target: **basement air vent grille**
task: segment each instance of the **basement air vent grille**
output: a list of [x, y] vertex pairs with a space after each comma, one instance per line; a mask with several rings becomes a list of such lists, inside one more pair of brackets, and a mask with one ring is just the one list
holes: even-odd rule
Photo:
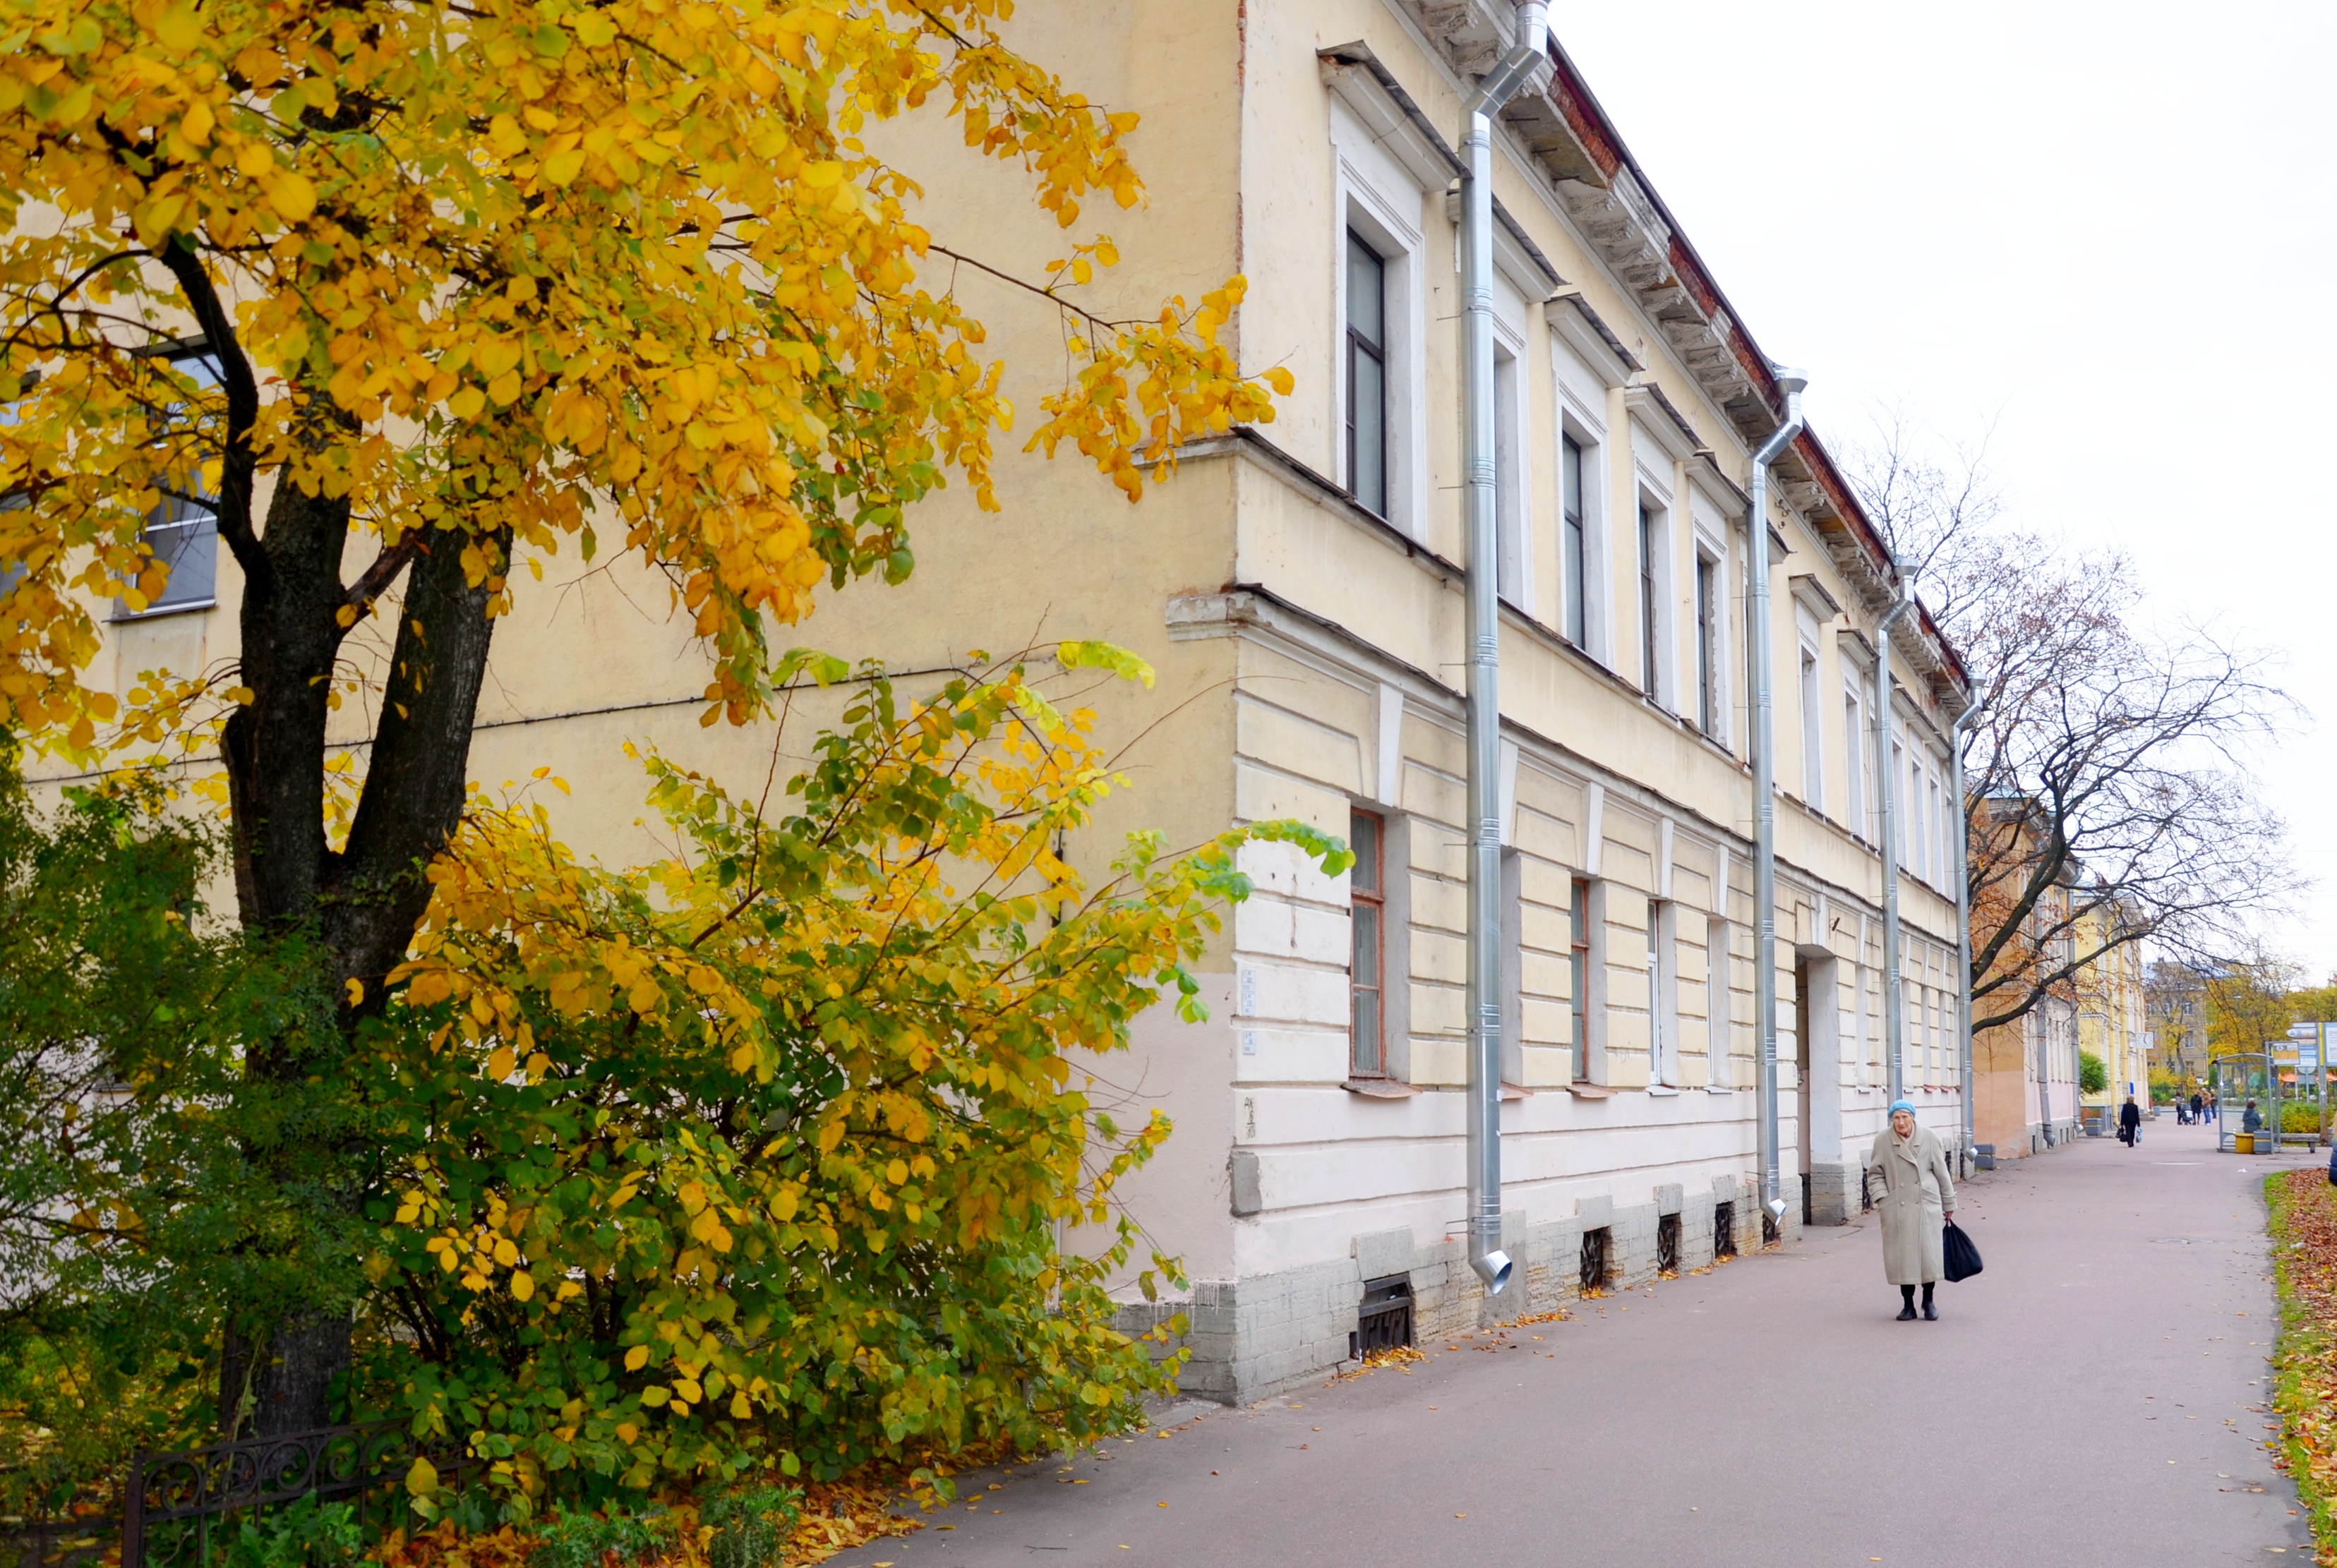
[[1350, 1359], [1360, 1359], [1380, 1349], [1410, 1346], [1413, 1341], [1413, 1299], [1408, 1273], [1384, 1277], [1366, 1281], [1356, 1329], [1351, 1333]]

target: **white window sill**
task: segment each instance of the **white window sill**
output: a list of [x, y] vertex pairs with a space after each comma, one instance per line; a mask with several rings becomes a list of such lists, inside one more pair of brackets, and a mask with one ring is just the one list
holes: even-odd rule
[[216, 601], [213, 598], [152, 608], [142, 612], [117, 609], [108, 619], [116, 624], [148, 621], [185, 614], [209, 611], [216, 608]]

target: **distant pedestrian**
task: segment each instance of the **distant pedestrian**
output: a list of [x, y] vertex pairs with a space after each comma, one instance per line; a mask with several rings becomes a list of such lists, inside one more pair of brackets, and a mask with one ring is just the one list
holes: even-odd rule
[[2119, 1137], [2121, 1142], [2130, 1148], [2137, 1146], [2141, 1120], [2140, 1110], [2134, 1096], [2128, 1096], [2119, 1114]]
[[2204, 1096], [2195, 1090], [2190, 1097], [2189, 1104], [2192, 1120], [2195, 1125], [2203, 1121], [2205, 1106]]
[[1944, 1222], [1952, 1219], [1955, 1203], [1954, 1186], [1943, 1147], [1934, 1133], [1918, 1126], [1912, 1103], [1902, 1098], [1891, 1105], [1889, 1125], [1877, 1135], [1865, 1162], [1866, 1174], [1881, 1218], [1886, 1278], [1901, 1289], [1902, 1306], [1898, 1320], [1914, 1320], [1916, 1286], [1921, 1287], [1921, 1318], [1936, 1321], [1939, 1316], [1933, 1298], [1934, 1283], [1944, 1276], [1942, 1248]]

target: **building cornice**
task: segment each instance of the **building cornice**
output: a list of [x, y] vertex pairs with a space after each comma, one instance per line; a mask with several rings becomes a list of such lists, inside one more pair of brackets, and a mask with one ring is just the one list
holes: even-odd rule
[[[1507, 131], [1549, 177], [1556, 201], [1749, 449], [1779, 428], [1784, 402], [1770, 360], [1740, 320], [1716, 279], [1648, 180], [1577, 67], [1552, 37], [1550, 71], [1512, 100], [1501, 117]], [[1899, 598], [1899, 575], [1889, 549], [1818, 436], [1806, 429], [1774, 466], [1778, 493], [1818, 533], [1860, 609], [1877, 617]], [[1442, 56], [1440, 63], [1463, 83], [1487, 73], [1509, 46], [1514, 26], [1510, 6], [1496, 0], [1393, 0]], [[1950, 706], [1960, 706], [1970, 682], [1962, 663], [1929, 614], [1919, 614], [1919, 639], [1931, 644], [1910, 658], [1935, 684], [1961, 689], [1942, 696]]]

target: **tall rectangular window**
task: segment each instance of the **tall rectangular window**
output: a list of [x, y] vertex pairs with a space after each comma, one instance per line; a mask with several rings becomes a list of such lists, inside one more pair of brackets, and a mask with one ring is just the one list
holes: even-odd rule
[[1348, 490], [1361, 504], [1382, 517], [1387, 514], [1387, 350], [1384, 261], [1358, 236], [1350, 230], [1347, 243], [1346, 335], [1346, 449]]
[[1677, 1029], [1674, 906], [1670, 901], [1650, 900], [1648, 909], [1648, 965], [1651, 1083], [1664, 1086], [1677, 1086]]
[[1717, 656], [1717, 563], [1700, 554], [1697, 558], [1696, 579], [1697, 710], [1698, 727], [1707, 735], [1716, 734], [1719, 698], [1716, 689]]
[[1587, 647], [1587, 584], [1588, 575], [1585, 523], [1584, 448], [1570, 436], [1561, 436], [1562, 526], [1561, 559], [1563, 612], [1562, 635], [1578, 648]]
[[1931, 843], [1932, 854], [1932, 885], [1944, 891], [1952, 891], [1949, 879], [1949, 842], [1944, 821], [1942, 794], [1936, 774], [1929, 783]]
[[1823, 810], [1823, 757], [1819, 701], [1818, 662], [1815, 654], [1805, 646], [1801, 648], [1800, 671], [1800, 700], [1803, 750], [1803, 799], [1814, 810]]
[[1643, 689], [1650, 697], [1657, 696], [1657, 619], [1656, 521], [1653, 510], [1643, 501], [1639, 505], [1638, 516], [1639, 589]]
[[1927, 837], [1924, 828], [1924, 780], [1921, 761], [1911, 755], [1907, 763], [1905, 842], [1903, 846], [1902, 863], [1920, 880], [1929, 880]]
[[1731, 940], [1730, 927], [1725, 917], [1707, 917], [1706, 937], [1707, 1087], [1726, 1088], [1734, 1086], [1729, 1058], [1733, 1010]]
[[1496, 529], [1498, 556], [1497, 591], [1501, 599], [1527, 609], [1527, 540], [1524, 486], [1521, 481], [1518, 416], [1519, 361], [1497, 345], [1494, 365]]
[[[1898, 866], [1903, 870], [1909, 867], [1907, 818], [1912, 809], [1912, 801], [1903, 798], [1893, 803], [1892, 842], [1886, 848]], [[1895, 794], [1904, 797], [1907, 793], [1898, 783], [1904, 763], [1903, 749], [1894, 738], [1891, 747], [1891, 773], [1887, 781]]]
[[1588, 986], [1590, 975], [1589, 882], [1578, 877], [1571, 883], [1569, 946], [1571, 1077], [1576, 1082], [1587, 1082], [1589, 1076]]
[[1853, 832], [1865, 837], [1871, 832], [1865, 821], [1866, 804], [1864, 795], [1865, 750], [1861, 703], [1855, 693], [1845, 693], [1843, 731], [1845, 738], [1846, 785], [1845, 820]]
[[[184, 493], [164, 495], [150, 513], [140, 536], [153, 556], [167, 567], [167, 579], [160, 595], [142, 612], [121, 605], [116, 613], [122, 618], [209, 607], [214, 602], [218, 524], [212, 499], [198, 486]], [[171, 353], [169, 365], [206, 390], [217, 387], [221, 377], [217, 362], [207, 351], [198, 349]]]
[[1374, 813], [1358, 811], [1351, 814], [1350, 845], [1356, 858], [1351, 872], [1351, 1072], [1356, 1076], [1384, 1076], [1384, 897], [1382, 820]]

